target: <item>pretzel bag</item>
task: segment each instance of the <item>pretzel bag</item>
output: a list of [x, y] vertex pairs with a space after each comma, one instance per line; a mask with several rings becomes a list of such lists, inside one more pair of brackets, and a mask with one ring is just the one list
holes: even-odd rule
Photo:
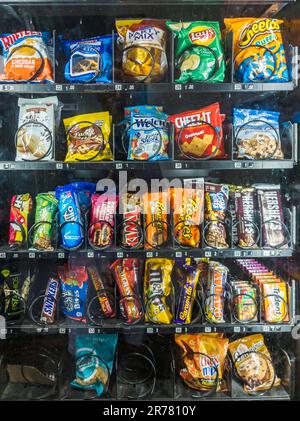
[[109, 112], [99, 112], [74, 116], [63, 120], [67, 138], [68, 151], [64, 162], [113, 160], [113, 157], [109, 141], [111, 130], [111, 117]]
[[227, 31], [232, 32], [233, 36], [234, 72], [235, 77], [239, 82], [246, 83], [259, 81], [264, 82], [289, 82], [289, 76], [287, 67], [286, 56], [280, 27], [283, 22], [282, 20], [266, 18], [246, 18], [230, 18], [224, 20]]
[[225, 64], [221, 39], [221, 34], [220, 27], [218, 22], [200, 21], [192, 22], [166, 22], [167, 27], [172, 31], [177, 40], [175, 51], [175, 65], [179, 72], [179, 77], [176, 81], [177, 83], [198, 82], [206, 81], [213, 82], [223, 82], [225, 74]]

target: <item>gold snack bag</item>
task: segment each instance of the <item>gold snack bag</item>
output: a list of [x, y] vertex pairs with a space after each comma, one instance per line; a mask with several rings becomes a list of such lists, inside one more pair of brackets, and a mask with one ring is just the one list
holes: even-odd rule
[[113, 157], [109, 141], [111, 130], [111, 117], [109, 112], [99, 112], [95, 113], [84, 114], [71, 117], [63, 120], [66, 132], [68, 151], [65, 160], [67, 162], [113, 160]]
[[284, 282], [264, 282], [262, 285], [263, 294], [264, 312], [264, 317], [266, 322], [273, 323], [277, 323], [289, 321], [289, 314], [287, 292], [287, 284]]

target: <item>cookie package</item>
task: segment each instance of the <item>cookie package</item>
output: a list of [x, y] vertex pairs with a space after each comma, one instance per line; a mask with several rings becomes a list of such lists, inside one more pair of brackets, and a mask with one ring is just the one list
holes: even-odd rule
[[244, 18], [229, 18], [224, 20], [225, 25], [228, 32], [232, 32], [233, 36], [234, 73], [236, 80], [243, 83], [256, 82], [289, 82], [289, 75], [287, 67], [286, 57], [281, 30], [282, 20], [267, 18], [256, 18], [246, 17]]
[[279, 122], [280, 113], [261, 109], [247, 109], [233, 108], [233, 125], [235, 144], [238, 159], [284, 159], [280, 137]]
[[24, 31], [26, 30], [15, 33], [6, 33], [1, 35], [0, 42], [2, 48], [4, 60], [4, 72], [0, 76], [0, 82], [9, 83], [18, 82], [45, 83], [54, 82], [53, 73], [53, 57], [54, 51], [53, 49], [51, 32]]
[[178, 159], [200, 159], [225, 158], [225, 153], [222, 124], [225, 118], [225, 115], [220, 113], [220, 108], [219, 103], [214, 103], [203, 108], [196, 110], [187, 111], [177, 114], [169, 116], [169, 121], [174, 124], [175, 132], [175, 142], [179, 149], [178, 154]]
[[221, 34], [219, 22], [202, 21], [180, 22], [173, 22], [167, 21], [166, 25], [172, 32], [176, 38], [175, 53], [175, 66], [179, 73], [179, 77], [176, 79], [176, 83], [199, 82], [207, 81], [212, 82], [223, 82], [225, 74], [225, 63], [221, 38]]
[[112, 55], [114, 38], [112, 35], [104, 35], [90, 38], [75, 40], [65, 40], [61, 38], [61, 43], [67, 59], [65, 66], [65, 79], [72, 83], [87, 83], [91, 82], [96, 83], [112, 83], [112, 75], [113, 59]]

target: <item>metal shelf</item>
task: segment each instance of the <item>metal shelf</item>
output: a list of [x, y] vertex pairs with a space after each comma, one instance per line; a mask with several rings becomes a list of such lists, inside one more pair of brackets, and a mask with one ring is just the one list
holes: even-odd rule
[[101, 259], [133, 258], [134, 257], [142, 259], [156, 257], [175, 258], [196, 257], [219, 258], [238, 258], [242, 257], [247, 258], [288, 257], [292, 256], [294, 250], [292, 248], [272, 249], [240, 249], [236, 248], [222, 249], [193, 249], [165, 248], [157, 250], [126, 250], [121, 248], [115, 249], [105, 249], [100, 251], [88, 250], [84, 249], [80, 250], [68, 251], [61, 249], [53, 251], [27, 250], [10, 250], [3, 247], [0, 251], [0, 260], [11, 259], [15, 260], [22, 259], [64, 259], [68, 258]]
[[48, 94], [67, 93], [71, 94], [82, 93], [105, 93], [120, 92], [137, 93], [141, 92], [154, 93], [188, 93], [193, 92], [197, 93], [202, 92], [254, 92], [293, 91], [296, 84], [292, 81], [281, 83], [236, 83], [232, 82], [216, 83], [189, 83], [185, 84], [167, 83], [153, 83], [149, 84], [141, 83], [131, 83], [93, 84], [70, 84], [66, 83], [42, 84], [29, 84], [24, 83], [16, 84], [0, 84], [0, 93], [33, 94]]

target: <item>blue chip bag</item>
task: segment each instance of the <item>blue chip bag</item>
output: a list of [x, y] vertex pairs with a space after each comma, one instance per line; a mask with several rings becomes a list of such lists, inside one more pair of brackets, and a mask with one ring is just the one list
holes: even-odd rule
[[59, 222], [62, 241], [63, 248], [72, 249], [79, 247], [82, 244], [84, 237], [82, 218], [77, 193], [75, 186], [71, 185], [67, 185], [65, 186], [60, 186], [56, 188], [56, 197], [59, 202], [58, 204], [59, 214]]
[[274, 111], [250, 109], [234, 108], [233, 111], [233, 125], [236, 151], [237, 150], [237, 159], [283, 159], [284, 157], [280, 140], [279, 121], [280, 113]]
[[168, 120], [168, 115], [154, 108], [138, 107], [137, 111], [132, 110], [130, 113], [130, 123], [128, 131], [128, 141], [129, 143], [127, 160], [146, 160], [156, 161], [169, 159], [168, 152], [169, 139]]
[[92, 194], [96, 192], [96, 185], [95, 183], [85, 182], [75, 182], [70, 184], [75, 188], [77, 195], [79, 207], [81, 212], [82, 218], [84, 218], [87, 211], [89, 210], [91, 202], [91, 198]]
[[101, 396], [106, 387], [108, 387], [109, 377], [112, 371], [113, 367], [118, 337], [117, 334], [88, 334], [84, 335], [78, 335], [75, 340], [76, 356], [76, 379], [70, 383], [73, 387], [85, 390], [95, 390], [98, 396]]
[[88, 282], [88, 274], [85, 266], [75, 266], [70, 268], [66, 265], [58, 268], [58, 273], [60, 280], [61, 284], [62, 304], [62, 310], [64, 315], [68, 318], [73, 320], [80, 321], [86, 323], [86, 319], [85, 317], [87, 300]]
[[112, 48], [114, 40], [112, 35], [106, 35], [104, 36], [98, 36], [91, 38], [79, 40], [64, 40], [61, 38], [62, 45], [68, 60], [65, 66], [65, 78], [72, 83], [86, 83], [90, 82], [97, 83], [112, 83], [112, 69], [113, 63], [112, 52]]

